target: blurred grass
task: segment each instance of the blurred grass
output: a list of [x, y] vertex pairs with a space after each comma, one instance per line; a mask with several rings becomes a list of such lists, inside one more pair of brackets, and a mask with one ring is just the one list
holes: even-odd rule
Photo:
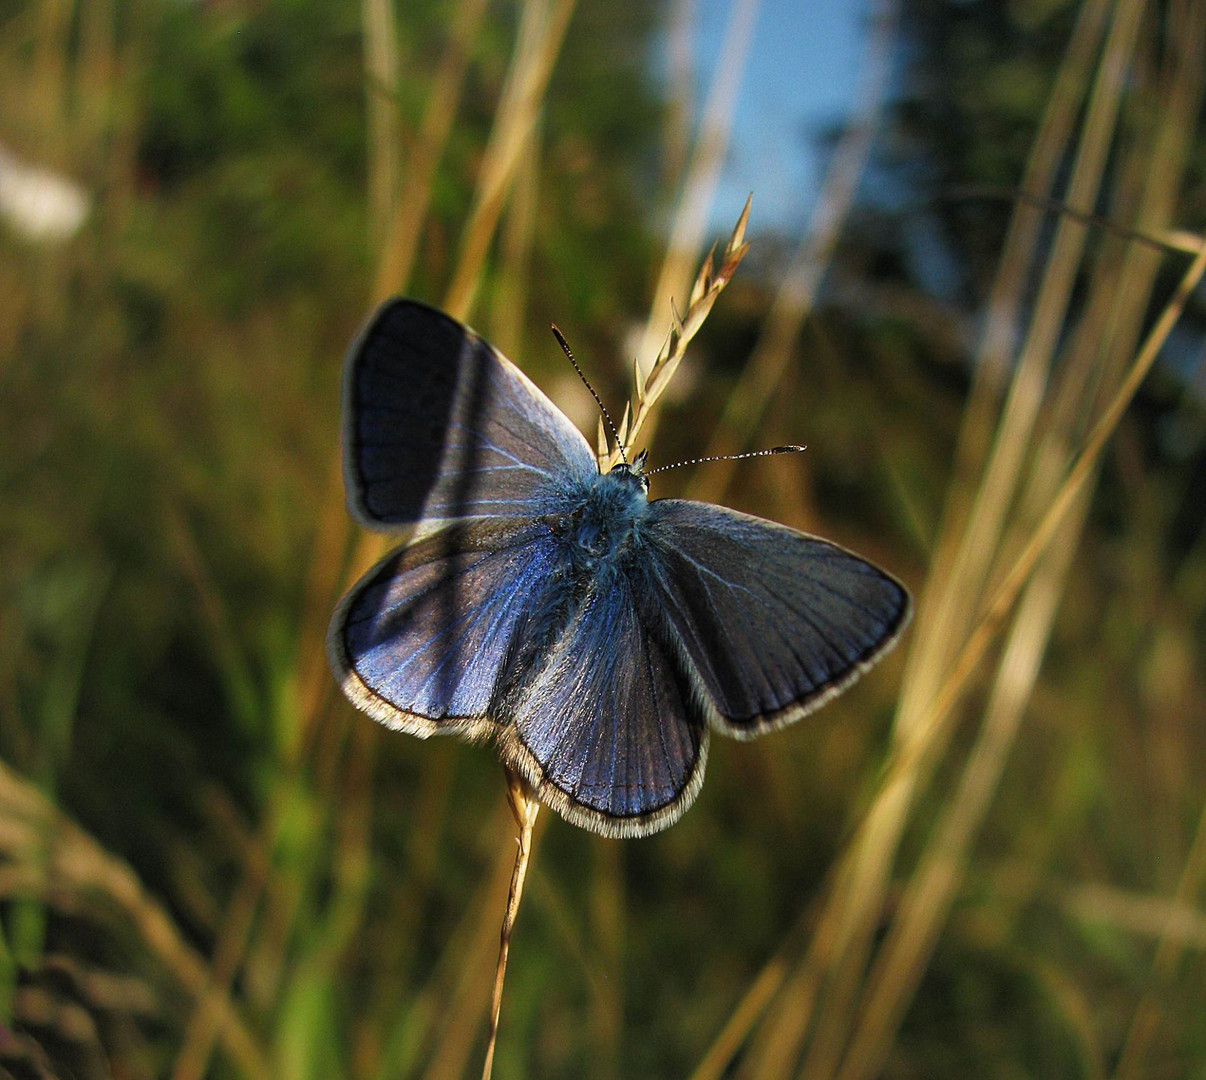
[[[0, 146], [82, 183], [93, 210], [81, 234], [52, 246], [0, 225], [0, 1048], [0, 1070], [23, 1076], [463, 1077], [478, 1072], [496, 943], [513, 851], [500, 768], [483, 750], [389, 736], [345, 706], [329, 680], [321, 640], [339, 589], [374, 553], [346, 520], [336, 451], [342, 353], [374, 299], [401, 290], [442, 304], [499, 342], [576, 416], [581, 403], [544, 329], [555, 317], [609, 403], [632, 391], [631, 342], [644, 331], [650, 363], [704, 251], [707, 217], [756, 4], [734, 3], [724, 62], [694, 130], [681, 58], [692, 55], [692, 5], [669, 5], [669, 105], [648, 70], [662, 9], [565, 0], [418, 3], [166, 4], [15, 0], [0, 6]], [[836, 538], [906, 576], [921, 600], [912, 634], [884, 669], [802, 726], [754, 744], [717, 744], [699, 803], [668, 833], [624, 845], [543, 818], [508, 978], [495, 1076], [781, 1077], [1194, 1075], [1206, 1067], [1202, 995], [1206, 590], [1199, 295], [1122, 419], [1106, 406], [1126, 402], [1174, 320], [1158, 324], [1188, 261], [1017, 204], [1006, 227], [972, 206], [953, 218], [976, 284], [952, 302], [905, 269], [874, 193], [888, 176], [873, 147], [931, 158], [954, 179], [1015, 183], [1149, 233], [1202, 227], [1204, 4], [1188, 0], [1161, 9], [1111, 0], [994, 11], [914, 0], [879, 7], [859, 109], [835, 143], [822, 206], [798, 236], [761, 235], [676, 376], [653, 452], [658, 460], [799, 439], [809, 453], [720, 473], [667, 474], [672, 484]], [[960, 107], [887, 80], [887, 61], [940, 38]], [[1169, 374], [1188, 355], [1199, 382]], [[1033, 546], [1065, 505], [1045, 552]]]

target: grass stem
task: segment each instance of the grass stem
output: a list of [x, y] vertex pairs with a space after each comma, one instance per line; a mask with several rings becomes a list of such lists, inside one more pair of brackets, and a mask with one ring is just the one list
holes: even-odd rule
[[532, 833], [541, 806], [531, 788], [522, 777], [508, 769], [508, 801], [520, 831], [506, 909], [500, 934], [499, 951], [493, 987], [487, 1046], [481, 1080], [490, 1080], [492, 1074], [510, 940], [522, 897], [524, 884], [532, 848]]

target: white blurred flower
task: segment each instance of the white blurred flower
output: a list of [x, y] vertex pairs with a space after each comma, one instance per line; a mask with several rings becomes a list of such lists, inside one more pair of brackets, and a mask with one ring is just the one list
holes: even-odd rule
[[66, 240], [78, 231], [88, 214], [91, 201], [87, 192], [79, 183], [50, 170], [23, 162], [0, 146], [0, 216], [16, 231], [28, 239], [36, 241], [53, 242]]

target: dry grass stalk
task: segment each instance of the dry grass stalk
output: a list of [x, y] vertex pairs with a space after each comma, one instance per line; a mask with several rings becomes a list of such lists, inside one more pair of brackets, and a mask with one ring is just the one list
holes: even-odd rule
[[856, 1029], [838, 1075], [841, 1080], [874, 1077], [885, 1063], [895, 1032], [923, 975], [960, 882], [970, 846], [987, 811], [1037, 678], [1089, 501], [1082, 496], [1063, 525], [1059, 542], [1048, 549], [1027, 585], [1003, 653], [980, 735], [965, 765], [958, 784], [906, 890], [868, 979]]
[[[917, 790], [924, 784], [927, 767], [939, 752], [950, 725], [929, 723], [935, 690], [947, 669], [947, 658], [966, 634], [970, 616], [976, 611], [992, 555], [998, 549], [1044, 394], [1053, 355], [1064, 322], [1085, 240], [1085, 227], [1065, 221], [1059, 226], [996, 435], [995, 442], [945, 587], [938, 596], [931, 640], [915, 635], [912, 650], [927, 650], [927, 662], [908, 663], [894, 734], [908, 768], [894, 767], [860, 833], [859, 872], [849, 895], [833, 898], [848, 912], [846, 937], [803, 1069], [811, 1076], [831, 1076], [836, 1072], [851, 1026], [856, 998], [870, 952], [872, 935], [880, 917], [893, 863]], [[1069, 186], [1069, 204], [1084, 208], [1091, 206], [1099, 188], [1125, 88], [1125, 73], [1139, 27], [1139, 5], [1124, 4], [1116, 9], [1089, 104]]]
[[[792, 357], [792, 347], [813, 306], [868, 159], [884, 108], [899, 17], [897, 0], [882, 0], [871, 27], [852, 119], [832, 153], [809, 225], [784, 275], [752, 353], [729, 397], [703, 456], [717, 458], [742, 452], [761, 420]], [[688, 497], [720, 502], [730, 481], [737, 462], [725, 459], [699, 466], [687, 490]]]
[[1144, 938], [1166, 939], [1180, 948], [1206, 953], [1206, 914], [1199, 906], [1158, 895], [1134, 892], [1103, 884], [1080, 884], [1055, 890], [1055, 899], [1064, 910], [1085, 924], [1102, 926]]
[[915, 740], [900, 749], [885, 778], [885, 787], [917, 770], [920, 757], [933, 741], [933, 732], [949, 723], [951, 711], [967, 687], [972, 675], [1048, 545], [1099, 462], [1102, 451], [1144, 379], [1206, 270], [1206, 241], [1203, 241], [1196, 258], [1183, 276], [1175, 292], [1145, 340], [1126, 376], [1093, 428], [1051, 502], [984, 609], [971, 634], [956, 657]]
[[207, 1071], [214, 1042], [231, 1016], [222, 1004], [230, 1000], [233, 981], [244, 955], [268, 871], [267, 857], [258, 845], [250, 845], [254, 856], [246, 862], [244, 876], [224, 912], [222, 931], [206, 972], [206, 988], [188, 1022], [172, 1073], [172, 1080], [199, 1080]]
[[[799, 1038], [793, 1043], [790, 1037], [786, 1043], [780, 1043], [776, 1050], [791, 1059], [801, 1045], [807, 1030], [807, 1023], [800, 1023], [800, 1002], [795, 999], [796, 993], [808, 987], [807, 983], [803, 986], [796, 986], [790, 995], [786, 989], [780, 994], [778, 1002], [768, 1015], [764, 1028], [770, 1030], [777, 1026], [781, 1028], [785, 1026], [797, 1032]], [[909, 799], [901, 785], [917, 764], [916, 760], [909, 766], [903, 766], [898, 758], [897, 766], [891, 770], [884, 786], [880, 801], [881, 806], [888, 805], [903, 822]], [[1083, 482], [1084, 470], [1088, 458], [1095, 458], [1100, 451], [1100, 437], [1091, 439], [1086, 448], [1087, 457], [1083, 456], [1068, 477], [1054, 510], [1040, 526], [1040, 533], [1046, 534], [1056, 518], [1056, 513], [1063, 513], [1068, 507], [1070, 501], [1068, 495], [1069, 485], [1075, 489]], [[1102, 10], [1091, 6], [1082, 13], [1077, 40], [1072, 43], [1069, 52], [1069, 62], [1075, 61], [1073, 69], [1079, 68], [1083, 72], [1086, 56], [1092, 49], [1086, 50], [1083, 41], [1095, 35], [1094, 24], [1100, 25]], [[1011, 235], [1011, 251], [1015, 253], [1011, 262], [1013, 275], [1001, 275], [1007, 280], [1012, 276], [1015, 282], [1021, 282], [1020, 269], [1027, 261], [1019, 257], [1021, 248], [1030, 248], [1033, 244], [1034, 230], [1037, 224], [1032, 218], [1029, 229], [1016, 228]], [[1033, 566], [1033, 557], [1037, 549], [1032, 544], [1028, 551], [1023, 552], [1024, 560], [1014, 564], [1012, 573], [1005, 578], [1009, 593], [999, 590], [989, 608], [990, 612], [1001, 613], [1000, 603], [1006, 595], [1015, 596], [1020, 583], [1017, 573], [1025, 566], [1027, 575]], [[1050, 130], [1066, 126], [1069, 117], [1075, 115], [1076, 107], [1074, 101], [1065, 99], [1059, 110], [1049, 109], [1047, 121]], [[1161, 334], [1166, 333], [1170, 322], [1165, 318], [1140, 357], [1133, 375], [1140, 369], [1146, 370], [1145, 365], [1151, 355], [1150, 346], [1163, 340]], [[1059, 139], [1049, 139], [1045, 142], [1043, 157], [1047, 166], [1046, 173], [1050, 174], [1051, 163], [1059, 157]], [[784, 1068], [771, 1066], [766, 1069], [755, 1068], [748, 1070], [748, 1075], [762, 1078], [788, 1074]], [[827, 1064], [831, 1071], [836, 1065], [837, 1056], [840, 1052], [841, 1041], [835, 1040], [828, 1062], [818, 1062], [816, 1058], [811, 1059], [810, 1065]], [[938, 695], [940, 707], [946, 711], [953, 702], [949, 694], [953, 684], [948, 680]], [[1008, 339], [1008, 333], [1003, 333], [999, 323], [995, 328], [990, 322], [988, 342], [1001, 342]], [[887, 837], [881, 835], [878, 850], [882, 859], [895, 850], [895, 844], [883, 842]], [[1059, 81], [1065, 95], [1072, 94], [1077, 80], [1070, 76]], [[1174, 315], [1185, 298], [1186, 282], [1166, 315]], [[976, 638], [983, 644], [985, 627], [982, 623], [973, 637], [974, 650], [982, 653], [982, 647], [977, 645]], [[850, 895], [850, 886], [835, 888], [832, 895], [848, 902]], [[1008, 297], [1009, 290], [998, 290], [994, 311], [999, 315], [1001, 311], [1000, 302]], [[868, 857], [867, 862], [873, 866], [878, 861], [874, 848], [863, 851]], [[1102, 425], [1095, 429], [1095, 435], [1099, 437], [1111, 420], [1108, 413]], [[1125, 385], [1109, 413], [1114, 413], [1121, 396], [1125, 396], [1128, 389]], [[822, 920], [822, 928], [832, 927], [836, 920], [828, 917]], [[849, 992], [853, 992], [857, 984], [856, 978], [851, 978], [848, 985]], [[811, 1000], [815, 995], [816, 985], [807, 991], [806, 999]], [[815, 947], [809, 954], [808, 965], [815, 964]], [[849, 1015], [851, 1003], [848, 997], [842, 1013]], [[832, 901], [826, 916], [832, 916], [837, 909]], [[840, 956], [845, 950], [844, 943], [842, 948], [834, 950], [829, 954]], [[1192, 280], [1198, 271], [1192, 267], [1187, 281]], [[929, 613], [923, 604], [922, 619]], [[965, 661], [969, 658], [965, 653], [959, 660]], [[793, 986], [795, 981], [790, 979], [786, 986]], [[918, 745], [926, 743], [926, 739], [920, 739]], [[759, 1060], [766, 1061], [766, 1055], [761, 1055]], [[844, 938], [847, 931], [843, 931], [839, 936]], [[915, 644], [914, 661], [917, 654]], [[905, 758], [911, 755], [900, 755]]]
[[466, 319], [472, 306], [480, 280], [481, 270], [522, 155], [527, 151], [536, 128], [543, 97], [575, 5], [575, 0], [525, 0], [522, 10], [517, 51], [500, 98], [491, 137], [482, 162], [473, 209], [463, 231], [459, 263], [443, 305], [455, 318]]
[[[1020, 203], [1012, 215], [998, 267], [985, 304], [985, 323], [973, 365], [973, 379], [957, 442], [954, 466], [927, 580], [917, 606], [908, 665], [928, 666], [925, 642], [934, 640], [938, 597], [947, 583], [979, 475], [987, 454], [999, 402], [1013, 353], [1019, 314], [1045, 219], [1036, 208]], [[1019, 184], [1022, 191], [1042, 197], [1052, 192], [1097, 58], [1111, 9], [1111, 0], [1088, 0], [1081, 7]]]
[[[910, 655], [897, 723], [906, 736], [925, 710], [943, 673], [944, 664], [965, 633], [1021, 474], [1022, 464], [1045, 392], [1048, 371], [1068, 307], [1087, 232], [1082, 224], [1062, 222], [1044, 272], [1029, 331], [1023, 344], [995, 440], [970, 517], [960, 531], [958, 554], [932, 600], [928, 624], [935, 628], [928, 634], [916, 633]], [[1138, 5], [1123, 4], [1118, 7], [1100, 64], [1066, 201], [1074, 208], [1089, 208], [1095, 202], [1126, 83], [1123, 74], [1138, 31]], [[1086, 25], [1083, 32], [1090, 35], [1094, 27]]]
[[1204, 806], [1197, 828], [1195, 837], [1160, 934], [1160, 940], [1152, 966], [1151, 983], [1138, 1005], [1114, 1074], [1114, 1080], [1128, 1080], [1142, 1074], [1143, 1063], [1148, 1047], [1156, 1032], [1160, 1017], [1157, 999], [1159, 993], [1166, 990], [1176, 973], [1184, 943], [1176, 931], [1178, 923], [1177, 912], [1191, 907], [1206, 881], [1206, 806]]
[[[413, 965], [419, 939], [419, 928], [427, 897], [435, 879], [439, 851], [444, 838], [444, 823], [447, 815], [455, 751], [451, 748], [441, 751], [433, 749], [430, 762], [426, 760], [413, 806], [404, 859], [408, 872], [391, 898], [388, 913], [382, 917], [382, 924], [391, 927], [380, 951], [380, 960], [373, 972], [374, 990], [368, 1000], [387, 1003], [398, 985], [410, 985]], [[364, 1017], [365, 1024], [377, 1017]], [[386, 1009], [392, 1013], [392, 1005], [385, 1005]]]
[[[792, 1075], [822, 990], [821, 975], [832, 963], [834, 950], [839, 939], [841, 911], [830, 906], [823, 909], [803, 958], [796, 962], [777, 995], [767, 1008], [763, 1021], [753, 1035], [749, 1049], [739, 1074], [740, 1080], [787, 1080]], [[834, 866], [832, 892], [842, 887], [842, 879], [850, 875], [853, 869], [847, 861]], [[785, 956], [794, 952], [786, 942], [782, 951]]]
[[528, 281], [539, 206], [539, 185], [541, 164], [540, 139], [533, 136], [528, 152], [524, 154], [518, 167], [513, 191], [501, 229], [499, 248], [500, 269], [493, 283], [489, 324], [491, 341], [504, 355], [516, 357], [524, 355], [524, 322], [528, 307]]
[[[81, 897], [101, 898], [95, 908], [103, 914], [115, 909], [166, 973], [187, 996], [198, 1003], [210, 995], [207, 962], [189, 946], [164, 908], [148, 894], [129, 865], [111, 855], [40, 793], [0, 761], [0, 819], [7, 828], [0, 840], [10, 861], [20, 865], [30, 849], [48, 858], [35, 877], [26, 877], [27, 884], [38, 887], [47, 902], [70, 912]], [[266, 1056], [228, 996], [224, 995], [211, 1004], [221, 1014], [220, 1039], [231, 1059], [245, 1075], [265, 1080], [272, 1075]], [[23, 820], [26, 828], [15, 827]]]
[[456, 117], [472, 45], [476, 38], [488, 5], [487, 0], [460, 0], [450, 20], [448, 44], [432, 82], [420, 127], [408, 149], [406, 174], [400, 188], [391, 192], [393, 207], [388, 219], [389, 230], [383, 248], [373, 293], [374, 302], [380, 302], [407, 289], [430, 206], [435, 174]]
[[399, 1000], [397, 986], [409, 984], [402, 977], [385, 983], [379, 1013], [389, 1016], [393, 1027], [408, 1032], [403, 1046], [377, 1046], [372, 1056], [375, 1067], [366, 1071], [371, 1075], [415, 1076], [425, 1060], [424, 1080], [450, 1080], [463, 1076], [487, 1000], [489, 966], [498, 942], [494, 916], [500, 897], [505, 894], [513, 862], [508, 848], [499, 845], [492, 853], [486, 849], [510, 829], [511, 816], [502, 806], [482, 829], [483, 843], [481, 858], [490, 868], [467, 903], [453, 931], [445, 938], [432, 973], [410, 994]]
[[[1183, 278], [1176, 292], [1146, 340], [1126, 378], [1091, 433], [1053, 501], [995, 593], [953, 665], [917, 738], [897, 756], [885, 779], [879, 805], [918, 769], [920, 756], [932, 741], [935, 732], [948, 726], [951, 713], [999, 628], [1066, 515], [1081, 495], [1107, 441], [1150, 367], [1206, 268], [1206, 243]], [[869, 818], [860, 831], [860, 838], [869, 827]]]
[[363, 0], [362, 9], [365, 67], [365, 86], [370, 169], [368, 179], [368, 234], [370, 243], [387, 232], [397, 184], [397, 176], [401, 155], [400, 139], [401, 133], [397, 97], [399, 63], [396, 19], [392, 0]]
[[705, 102], [703, 114], [676, 208], [674, 221], [637, 357], [638, 366], [643, 365], [662, 339], [665, 314], [685, 288], [692, 268], [697, 262], [707, 227], [708, 218], [728, 143], [739, 90], [742, 82], [758, 6], [757, 0], [734, 0], [722, 47]]
[[519, 833], [506, 910], [500, 933], [498, 957], [492, 993], [487, 1044], [481, 1080], [491, 1080], [510, 940], [521, 901], [532, 848], [532, 837], [540, 806], [530, 786], [522, 777], [508, 769], [508, 802], [518, 828]]
[[697, 0], [672, 0], [669, 10], [666, 35], [667, 77], [667, 100], [663, 128], [663, 156], [660, 164], [663, 189], [677, 188], [686, 166], [689, 145], [689, 130], [694, 109], [694, 90], [692, 68], [692, 35], [696, 19]]
[[[540, 0], [527, 4], [521, 32], [479, 181], [475, 213], [466, 229], [467, 237], [445, 307], [452, 311], [467, 308], [480, 276], [487, 248], [515, 173], [514, 165], [534, 127], [541, 97], [573, 9], [573, 0], [555, 0], [552, 6]], [[350, 572], [337, 573], [343, 560], [329, 556], [345, 548], [350, 530], [343, 507], [341, 470], [336, 457], [332, 467], [326, 511], [321, 517], [315, 573], [305, 603], [307, 617], [300, 629], [302, 640], [321, 643], [333, 598], [340, 586], [370, 565], [381, 549], [380, 537], [363, 536], [352, 555]], [[244, 961], [250, 923], [271, 880], [271, 872], [264, 879], [249, 873], [235, 894], [214, 952], [211, 997], [215, 1002], [226, 995]], [[292, 765], [296, 773], [304, 768], [311, 736], [334, 700], [321, 646], [304, 649], [299, 681], [303, 699], [297, 755]], [[201, 1075], [214, 1037], [222, 1033], [223, 1017], [209, 1003], [198, 1009], [178, 1065], [184, 1077]], [[261, 852], [271, 851], [286, 811], [284, 795], [295, 781], [285, 780], [271, 803], [256, 841]], [[365, 880], [363, 839], [349, 852], [345, 878], [353, 911], [358, 910]], [[451, 60], [447, 61], [445, 93], [463, 77], [463, 69]], [[439, 125], [433, 119], [429, 133], [431, 158], [438, 161]], [[425, 191], [414, 193], [421, 205], [430, 206], [430, 185], [434, 177], [434, 165], [427, 174]], [[470, 7], [462, 13], [467, 34], [481, 15]], [[288, 909], [296, 911], [296, 896]], [[381, 149], [373, 142], [370, 154]], [[376, 25], [366, 14], [366, 25]], [[370, 176], [377, 169], [370, 161]], [[377, 47], [366, 41], [369, 51]]]
[[712, 1045], [691, 1074], [690, 1080], [722, 1080], [725, 1072], [744, 1044], [749, 1033], [769, 1003], [781, 990], [790, 970], [787, 960], [781, 954], [768, 962], [749, 986]]
[[627, 405], [618, 429], [619, 446], [611, 447], [601, 419], [599, 429], [599, 457], [606, 468], [613, 467], [622, 457], [631, 455], [641, 431], [649, 422], [652, 410], [668, 386], [684, 356], [688, 344], [702, 326], [720, 293], [731, 279], [748, 248], [745, 237], [751, 203], [749, 198], [721, 255], [719, 268], [715, 264], [715, 248], [709, 253], [694, 282], [686, 310], [681, 316], [671, 303], [672, 326], [647, 376], [642, 375], [638, 365], [634, 368], [635, 408]]
[[590, 983], [593, 1001], [589, 1012], [593, 1063], [592, 1080], [609, 1080], [626, 1074], [622, 1064], [625, 980], [621, 977], [624, 965], [625, 918], [627, 908], [624, 865], [626, 845], [591, 836], [592, 864], [589, 917], [585, 930], [592, 945]]
[[[869, 981], [858, 1027], [840, 1075], [845, 1080], [868, 1077], [882, 1067], [900, 1019], [919, 982], [962, 875], [968, 851], [986, 813], [1032, 691], [1089, 504], [1087, 486], [1073, 504], [1056, 540], [1047, 548], [1026, 588], [1006, 645], [981, 731], [957, 788], [905, 894]], [[1092, 420], [1096, 384], [1106, 393], [1115, 389], [1127, 355], [1133, 351], [1159, 267], [1158, 254], [1144, 245], [1130, 245], [1125, 257], [1116, 242], [1105, 245], [1052, 412], [1051, 428], [1039, 445], [1019, 520], [1034, 521], [1048, 503], [1069, 463], [1068, 443]], [[1200, 65], [1187, 61], [1179, 66], [1156, 139], [1135, 145], [1120, 173], [1146, 174], [1146, 188], [1137, 217], [1145, 229], [1165, 224], [1183, 176], [1187, 137], [1201, 103]]]
[[371, 832], [374, 787], [372, 781], [382, 729], [372, 724], [353, 724], [350, 729], [343, 775], [339, 782], [335, 853], [333, 865], [333, 891], [325, 938], [314, 964], [332, 976], [347, 947], [351, 944], [361, 923], [368, 894], [372, 867]]
[[[510, 845], [504, 843], [495, 848], [489, 880], [485, 882], [442, 952], [437, 973], [425, 989], [425, 1052], [429, 1058], [422, 1080], [458, 1080], [464, 1075], [482, 1023], [486, 1019], [493, 971], [499, 940], [496, 915], [500, 898], [507, 894], [514, 867], [514, 858]], [[492, 841], [510, 835], [514, 818], [509, 809], [499, 806], [497, 815], [487, 834]]]

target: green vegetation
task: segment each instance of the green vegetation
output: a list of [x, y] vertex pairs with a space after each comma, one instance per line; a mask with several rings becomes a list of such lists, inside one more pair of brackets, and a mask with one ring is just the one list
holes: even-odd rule
[[[648, 60], [691, 5], [615, 5], [596, 0], [218, 3], [0, 0], [0, 149], [78, 180], [92, 207], [79, 233], [54, 242], [31, 240], [9, 213], [0, 217], [0, 1076], [346, 1079], [477, 1076], [514, 841], [502, 770], [488, 750], [390, 735], [350, 709], [332, 685], [321, 643], [339, 591], [380, 549], [347, 521], [337, 458], [341, 356], [376, 298], [401, 291], [446, 306], [498, 343], [585, 426], [595, 422], [546, 327], [555, 318], [609, 405], [631, 393], [633, 341], [650, 318], [648, 364], [671, 321], [662, 293], [684, 299], [709, 241], [684, 218], [726, 131], [694, 157], [679, 83], [655, 84]], [[833, 136], [830, 243], [821, 220], [788, 236], [760, 232], [754, 192], [750, 255], [721, 297], [647, 430], [655, 462], [785, 442], [807, 442], [807, 454], [665, 474], [658, 493], [711, 498], [832, 537], [892, 568], [915, 589], [919, 614], [901, 648], [864, 683], [801, 725], [752, 744], [716, 741], [701, 797], [679, 825], [647, 841], [607, 842], [542, 814], [511, 957], [495, 1077], [893, 1078], [1206, 1076], [1206, 815], [1206, 566], [1201, 295], [1186, 302], [1206, 194], [1202, 107], [1206, 5], [907, 2], [875, 22], [867, 67], [894, 56], [894, 79], [870, 77], [861, 112]], [[951, 190], [976, 184], [1026, 188], [1182, 247], [1164, 251], [1015, 201]]]

